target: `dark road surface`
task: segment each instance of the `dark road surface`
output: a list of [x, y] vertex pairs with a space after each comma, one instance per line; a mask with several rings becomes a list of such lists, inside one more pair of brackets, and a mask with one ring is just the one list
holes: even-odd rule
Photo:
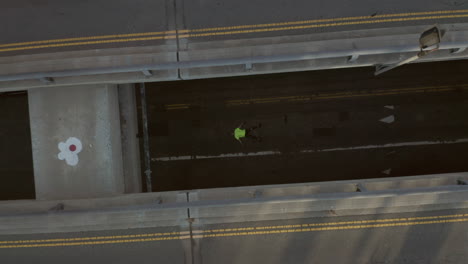
[[23, 92], [24, 93], [0, 94], [0, 200], [17, 199], [34, 199], [35, 195], [32, 156], [31, 139], [29, 123], [28, 102], [27, 94]]
[[[449, 62], [406, 66], [377, 78], [372, 76], [373, 68], [362, 68], [270, 75], [177, 82], [147, 84], [147, 89], [153, 180], [154, 191], [321, 181], [401, 176], [463, 171], [468, 170], [468, 78], [465, 73], [467, 63], [463, 61]], [[256, 132], [262, 139], [261, 143], [247, 139], [241, 144], [234, 139], [232, 131], [244, 121], [247, 127], [263, 124]]]
[[332, 216], [328, 217], [209, 225], [193, 225], [191, 238], [187, 229], [177, 227], [113, 230], [94, 232], [18, 235], [0, 235], [0, 257], [2, 264], [41, 263], [146, 263], [177, 264], [181, 263], [210, 264], [224, 263], [229, 264], [272, 263], [290, 264], [297, 263], [321, 263], [360, 264], [367, 263], [424, 264], [431, 263], [456, 264], [465, 263], [468, 256], [466, 248], [468, 241], [468, 210], [454, 210], [356, 216]]

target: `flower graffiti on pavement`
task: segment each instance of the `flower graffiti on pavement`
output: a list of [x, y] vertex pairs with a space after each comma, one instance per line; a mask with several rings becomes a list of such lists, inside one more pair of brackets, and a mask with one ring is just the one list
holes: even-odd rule
[[61, 160], [65, 160], [68, 165], [72, 166], [76, 166], [79, 162], [78, 153], [80, 153], [82, 149], [82, 144], [80, 140], [74, 137], [71, 137], [66, 140], [66, 142], [60, 142], [58, 145], [60, 152], [57, 157]]

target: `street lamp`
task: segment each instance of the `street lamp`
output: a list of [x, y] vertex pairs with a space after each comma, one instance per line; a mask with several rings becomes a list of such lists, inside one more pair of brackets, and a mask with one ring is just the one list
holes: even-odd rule
[[441, 33], [438, 27], [435, 26], [427, 30], [422, 33], [419, 39], [419, 44], [420, 50], [417, 55], [414, 56], [394, 64], [386, 65], [376, 65], [376, 70], [374, 74], [376, 76], [380, 74], [405, 64], [415, 61], [424, 56], [439, 49], [440, 44], [441, 40]]

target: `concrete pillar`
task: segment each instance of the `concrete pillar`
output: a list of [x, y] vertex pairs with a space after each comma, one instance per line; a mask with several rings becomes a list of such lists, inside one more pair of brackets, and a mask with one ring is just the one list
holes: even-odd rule
[[29, 104], [35, 185], [37, 199], [64, 199], [87, 198], [109, 196], [124, 193], [124, 187], [118, 94], [117, 85], [90, 85], [86, 86], [76, 86], [41, 88], [29, 90]]
[[133, 84], [124, 84], [118, 86], [119, 100], [120, 112], [121, 128], [122, 144], [123, 166], [125, 193], [137, 193], [142, 191], [142, 187], [140, 165], [140, 160], [139, 141], [137, 137], [138, 131], [137, 109], [136, 105], [135, 88]]

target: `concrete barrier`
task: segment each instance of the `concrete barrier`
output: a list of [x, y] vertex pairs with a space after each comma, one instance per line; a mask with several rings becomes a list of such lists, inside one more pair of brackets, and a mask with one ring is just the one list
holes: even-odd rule
[[48, 233], [55, 232], [68, 232], [168, 226], [178, 226], [185, 228], [211, 224], [250, 221], [291, 219], [298, 218], [408, 212], [468, 208], [468, 173], [445, 174], [362, 180], [298, 184], [242, 187], [154, 193], [129, 194], [113, 197], [90, 199], [44, 201], [0, 201], [0, 234]]
[[[48, 59], [46, 54], [29, 56], [0, 57], [0, 71], [7, 73], [0, 76], [0, 91], [11, 91], [48, 86], [60, 86], [99, 83], [110, 83], [115, 84], [220, 77], [338, 68], [370, 66], [381, 64], [390, 64], [415, 55], [419, 48], [418, 38], [428, 26], [409, 26], [411, 27], [388, 28], [274, 37], [202, 42], [192, 43], [183, 40], [178, 50], [175, 46], [140, 47], [98, 50], [94, 54], [90, 51], [52, 53]], [[461, 59], [468, 58], [468, 50], [463, 49], [468, 46], [468, 24], [445, 24], [439, 26], [445, 32], [440, 50], [422, 58], [419, 62]], [[44, 83], [39, 80], [44, 77], [53, 77], [53, 82]]]
[[202, 203], [190, 203], [190, 216], [195, 219], [194, 224], [210, 224], [236, 222], [270, 220], [278, 220], [299, 218], [356, 215], [385, 213], [408, 212], [426, 210], [440, 210], [460, 208], [468, 208], [468, 187], [462, 186], [453, 186], [451, 187], [444, 187], [413, 189], [408, 189], [404, 191], [387, 191], [360, 193], [348, 193], [299, 196], [251, 200], [243, 200], [220, 202], [215, 205], [206, 205]]
[[252, 186], [215, 189], [208, 189], [194, 190], [189, 192], [189, 198], [190, 202], [201, 201], [210, 201], [231, 200], [261, 198], [273, 198], [291, 196], [299, 196], [314, 195], [336, 193], [349, 193], [358, 192], [358, 184], [369, 191], [382, 191], [408, 189], [425, 188], [443, 186], [452, 186], [457, 185], [459, 180], [468, 180], [468, 173], [463, 172], [461, 173], [453, 173], [428, 175], [384, 178], [341, 181], [290, 184], [276, 185]]
[[190, 215], [197, 220], [194, 224], [212, 224], [217, 223], [284, 219], [310, 217], [321, 217], [334, 215], [361, 214], [369, 214], [387, 212], [415, 211], [423, 209], [439, 210], [453, 208], [468, 208], [468, 185], [459, 185], [464, 181], [468, 181], [468, 173], [451, 173], [419, 176], [387, 178], [299, 184], [242, 187], [234, 188], [197, 190], [189, 192], [190, 210]]
[[131, 194], [113, 197], [94, 199], [42, 201], [29, 200], [25, 201], [0, 201], [0, 234], [17, 234], [40, 233], [71, 232], [120, 229], [153, 227], [162, 226], [187, 226], [187, 194], [183, 192], [165, 192], [159, 193]]

